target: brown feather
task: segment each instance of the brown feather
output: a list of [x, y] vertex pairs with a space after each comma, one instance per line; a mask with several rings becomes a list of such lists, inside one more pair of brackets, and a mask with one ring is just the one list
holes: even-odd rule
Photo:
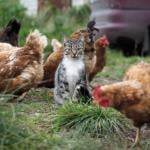
[[[5, 50], [0, 51], [0, 91], [4, 91], [9, 92], [16, 91], [20, 93], [30, 89], [31, 87], [35, 87], [38, 81], [40, 81], [43, 77], [43, 50], [47, 44], [47, 40], [45, 36], [42, 36], [37, 30], [31, 33], [30, 33], [26, 40], [25, 46], [21, 47], [13, 47], [13, 45], [9, 51]], [[0, 43], [0, 47], [5, 49], [5, 43]]]
[[122, 82], [102, 86], [101, 89], [104, 95], [106, 92], [111, 98], [110, 102], [110, 106], [114, 107], [115, 108], [123, 113], [129, 118], [132, 120], [135, 126], [140, 127], [145, 123], [150, 123], [150, 84], [149, 86], [150, 80], [150, 64], [146, 63], [138, 63], [140, 64], [132, 65], [126, 72], [124, 78]]

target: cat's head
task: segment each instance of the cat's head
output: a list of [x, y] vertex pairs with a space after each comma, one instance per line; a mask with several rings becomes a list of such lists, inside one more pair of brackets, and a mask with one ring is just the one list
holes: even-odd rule
[[79, 59], [84, 57], [84, 36], [83, 38], [82, 34], [78, 40], [75, 40], [71, 39], [67, 40], [65, 38], [64, 43], [64, 57], [76, 59]]

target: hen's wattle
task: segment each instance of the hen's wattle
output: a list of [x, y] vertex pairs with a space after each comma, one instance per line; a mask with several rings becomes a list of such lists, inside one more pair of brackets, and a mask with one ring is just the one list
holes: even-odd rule
[[109, 97], [106, 95], [102, 93], [101, 88], [99, 85], [95, 87], [92, 92], [93, 101], [94, 103], [100, 105], [98, 106], [107, 107], [109, 106]]

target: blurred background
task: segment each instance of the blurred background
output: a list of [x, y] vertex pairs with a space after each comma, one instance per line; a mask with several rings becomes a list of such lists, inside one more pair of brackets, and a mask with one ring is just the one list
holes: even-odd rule
[[[18, 45], [23, 45], [23, 44], [28, 33], [32, 30], [36, 28], [38, 29], [45, 34], [46, 34], [50, 42], [51, 38], [56, 38], [61, 41], [62, 41], [65, 36], [69, 36], [71, 33], [80, 28], [85, 27], [89, 19], [90, 13], [91, 13], [89, 5], [89, 1], [85, 0], [60, 0], [62, 1], [56, 0], [10, 0], [0, 0], [0, 15], [1, 13], [0, 26], [1, 28], [5, 26], [12, 17], [14, 17], [18, 19], [21, 23], [22, 24], [19, 36], [19, 40], [20, 44]], [[46, 52], [50, 51], [50, 48], [47, 48]]]

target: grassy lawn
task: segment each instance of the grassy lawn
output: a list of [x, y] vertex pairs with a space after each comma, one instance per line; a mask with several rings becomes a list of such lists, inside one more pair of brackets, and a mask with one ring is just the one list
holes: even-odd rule
[[[6, 102], [4, 97], [1, 95], [0, 102], [0, 150], [68, 150], [97, 150], [101, 149], [106, 150], [110, 149], [113, 150], [122, 150], [131, 149], [133, 148], [128, 148], [131, 144], [135, 135], [135, 130], [130, 121], [125, 118], [121, 114], [116, 111], [112, 109], [99, 108], [93, 105], [73, 104], [67, 104], [62, 107], [58, 107], [53, 101], [53, 95], [52, 90], [46, 89], [42, 89], [30, 90], [25, 97], [21, 103], [14, 103]], [[131, 64], [136, 63], [141, 61], [142, 59], [138, 57], [133, 57], [127, 58], [123, 57], [121, 53], [114, 51], [107, 50], [107, 64], [103, 71], [97, 75], [93, 82], [99, 84], [105, 84], [121, 80], [122, 77], [126, 69]], [[141, 143], [144, 150], [150, 150], [150, 129], [145, 128], [147, 129], [143, 129], [144, 134]], [[150, 63], [150, 56], [143, 59], [143, 60]]]

